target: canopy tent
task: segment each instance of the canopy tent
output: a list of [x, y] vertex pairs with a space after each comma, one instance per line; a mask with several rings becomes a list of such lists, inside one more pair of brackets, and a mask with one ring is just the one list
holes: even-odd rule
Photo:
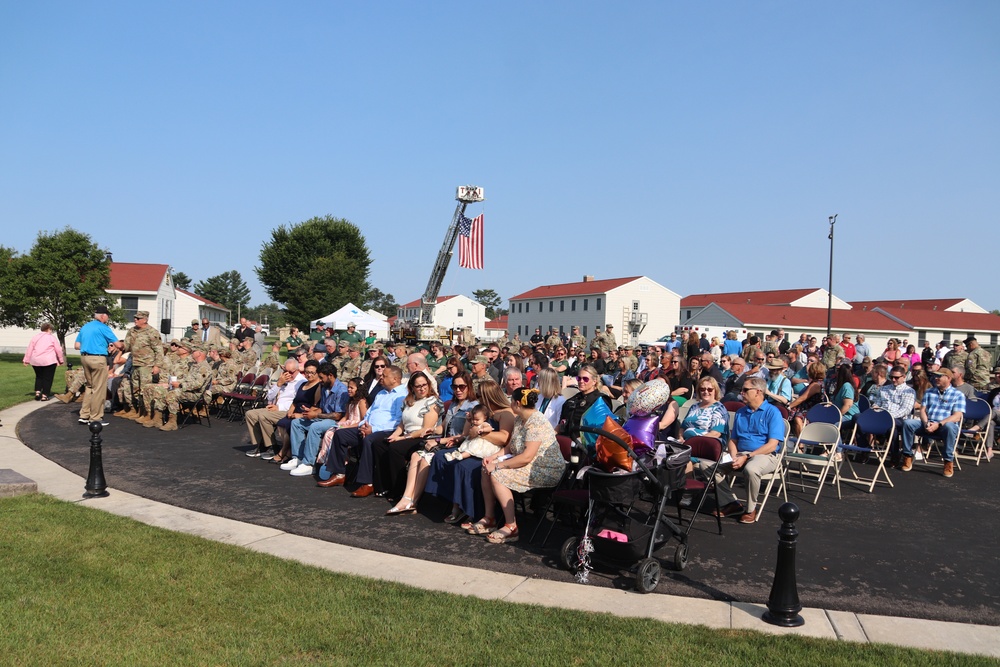
[[310, 329], [314, 329], [318, 322], [323, 322], [326, 327], [331, 327], [337, 330], [346, 330], [348, 322], [355, 322], [358, 331], [370, 331], [380, 338], [388, 338], [389, 326], [386, 320], [380, 319], [357, 307], [351, 302], [336, 311], [326, 316], [310, 322]]

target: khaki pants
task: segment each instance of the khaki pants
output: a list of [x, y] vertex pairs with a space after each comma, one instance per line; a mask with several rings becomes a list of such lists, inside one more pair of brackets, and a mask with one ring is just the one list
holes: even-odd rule
[[106, 356], [86, 355], [80, 357], [84, 371], [85, 385], [84, 399], [80, 411], [80, 418], [89, 421], [100, 421], [103, 417], [107, 391], [108, 365]]
[[[745, 477], [748, 497], [744, 507], [748, 513], [754, 511], [759, 494], [762, 476], [772, 472], [777, 468], [778, 454], [754, 456], [737, 472]], [[719, 501], [723, 507], [738, 500], [733, 489], [722, 474], [717, 474], [715, 479], [719, 493]], [[701, 460], [697, 466], [707, 475], [716, 462]]]
[[273, 436], [277, 422], [286, 415], [286, 411], [280, 410], [269, 410], [264, 408], [247, 411], [245, 419], [250, 436], [251, 443], [263, 449], [273, 447]]

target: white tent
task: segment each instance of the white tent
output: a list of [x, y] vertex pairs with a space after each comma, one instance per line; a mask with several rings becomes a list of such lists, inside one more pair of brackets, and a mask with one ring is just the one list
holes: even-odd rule
[[351, 302], [336, 311], [326, 316], [310, 322], [310, 329], [314, 329], [318, 322], [323, 322], [326, 327], [331, 327], [337, 330], [346, 330], [348, 322], [355, 322], [358, 331], [373, 332], [375, 336], [381, 339], [387, 339], [389, 335], [389, 328], [387, 320], [380, 319], [357, 307]]

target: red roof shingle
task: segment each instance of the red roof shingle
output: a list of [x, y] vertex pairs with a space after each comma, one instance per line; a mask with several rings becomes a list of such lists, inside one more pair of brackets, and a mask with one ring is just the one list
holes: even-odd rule
[[969, 332], [1000, 332], [1000, 316], [987, 313], [977, 313], [921, 310], [905, 308], [898, 310], [884, 310], [891, 315], [908, 324], [914, 329], [936, 329], [953, 332], [957, 336]]
[[[811, 308], [799, 307], [793, 309], [781, 306], [764, 306], [729, 303], [717, 303], [716, 305], [737, 319], [745, 326], [763, 326], [768, 327], [825, 329], [827, 325], [827, 310], [823, 308]], [[878, 312], [832, 309], [832, 328], [837, 331], [884, 331], [897, 332], [906, 329], [892, 319]]]
[[541, 298], [550, 298], [596, 294], [602, 294], [626, 284], [642, 278], [642, 276], [634, 276], [632, 277], [609, 279], [541, 286], [510, 298], [510, 300], [519, 300]]
[[682, 299], [680, 305], [684, 307], [705, 306], [712, 302], [719, 303], [733, 303], [762, 306], [771, 305], [788, 305], [797, 300], [816, 292], [820, 288], [736, 292], [708, 294], [696, 294], [687, 296]]
[[110, 266], [110, 290], [116, 291], [157, 292], [163, 282], [169, 266], [164, 264], [148, 264], [112, 262]]
[[[404, 309], [413, 308], [417, 308], [421, 306], [421, 299], [419, 298], [409, 302], [398, 307]], [[449, 295], [445, 296], [440, 296], [436, 299], [438, 304], [453, 298], [458, 295]]]
[[851, 301], [852, 308], [864, 310], [864, 309], [871, 310], [877, 307], [887, 311], [898, 309], [914, 310], [943, 311], [965, 300], [964, 298], [956, 298], [952, 299], [929, 299], [893, 300]]

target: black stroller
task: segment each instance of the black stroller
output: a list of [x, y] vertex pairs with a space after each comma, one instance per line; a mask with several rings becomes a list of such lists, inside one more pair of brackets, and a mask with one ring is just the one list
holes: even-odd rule
[[634, 464], [634, 472], [609, 473], [590, 467], [585, 473], [589, 491], [585, 530], [582, 538], [571, 537], [563, 544], [560, 553], [560, 563], [575, 574], [579, 583], [587, 583], [592, 559], [616, 565], [637, 562], [635, 589], [642, 594], [652, 592], [658, 584], [661, 572], [660, 561], [652, 555], [675, 537], [678, 542], [671, 561], [675, 570], [683, 570], [688, 560], [688, 536], [691, 524], [684, 531], [664, 515], [667, 500], [685, 485], [685, 469], [691, 458], [691, 449], [678, 443], [666, 443], [667, 457], [658, 465], [651, 459], [645, 462], [621, 439], [603, 430], [581, 426], [581, 431], [590, 432], [609, 439], [627, 451]]

